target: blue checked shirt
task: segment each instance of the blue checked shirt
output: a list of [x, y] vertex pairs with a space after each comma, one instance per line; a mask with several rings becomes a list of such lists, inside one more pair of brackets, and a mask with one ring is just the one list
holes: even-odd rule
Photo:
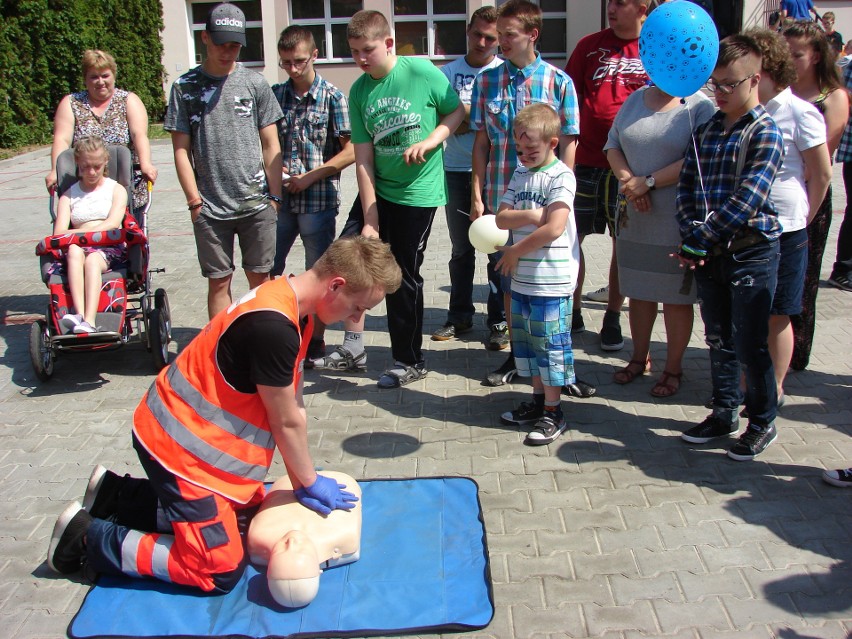
[[[701, 175], [704, 185], [702, 190], [694, 144], [688, 146], [677, 189], [677, 217], [683, 242], [691, 247], [709, 250], [716, 244], [727, 243], [735, 233], [746, 226], [760, 232], [769, 240], [779, 237], [782, 231], [776, 212], [768, 196], [777, 171], [783, 159], [784, 149], [782, 136], [775, 123], [766, 113], [762, 106], [758, 105], [738, 120], [728, 133], [723, 128], [724, 113], [718, 112], [694, 132], [695, 143], [700, 145], [699, 151]], [[765, 116], [754, 130], [747, 150], [740, 148], [744, 127], [761, 116]], [[741, 151], [746, 153], [742, 176], [736, 174], [737, 156]]]
[[[292, 81], [274, 85], [272, 90], [284, 114], [284, 118], [278, 122], [278, 128], [284, 171], [292, 175], [298, 175], [321, 166], [341, 150], [339, 137], [351, 135], [348, 101], [341, 91], [317, 74], [308, 92], [301, 98], [292, 90]], [[285, 199], [289, 201], [290, 211], [295, 214], [313, 213], [338, 208], [340, 204], [340, 174], [320, 180], [301, 193], [291, 194]]]
[[470, 126], [473, 131], [486, 130], [491, 146], [485, 182], [485, 205], [491, 212], [496, 212], [518, 162], [512, 131], [512, 125], [516, 115], [521, 109], [533, 103], [549, 103], [561, 117], [561, 135], [579, 135], [579, 111], [577, 98], [572, 80], [565, 72], [544, 61], [537, 55], [535, 61], [521, 70], [508, 61], [494, 68], [485, 70], [477, 76], [471, 101]]
[[[852, 119], [851, 117], [844, 130], [836, 154], [836, 161], [841, 163], [852, 161], [852, 124]], [[848, 65], [844, 68], [843, 77], [847, 89], [852, 90], [852, 65]]]

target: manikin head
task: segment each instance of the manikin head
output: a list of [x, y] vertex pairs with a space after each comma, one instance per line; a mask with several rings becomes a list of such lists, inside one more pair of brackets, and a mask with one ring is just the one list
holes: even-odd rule
[[315, 598], [319, 588], [321, 570], [316, 546], [304, 532], [294, 529], [283, 536], [272, 548], [267, 571], [268, 587], [273, 598], [278, 604], [290, 608], [298, 608], [306, 606]]

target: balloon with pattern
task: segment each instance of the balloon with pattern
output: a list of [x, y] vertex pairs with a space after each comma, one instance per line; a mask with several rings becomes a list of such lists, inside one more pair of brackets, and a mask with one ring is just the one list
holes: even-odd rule
[[639, 40], [639, 52], [644, 68], [655, 85], [664, 92], [677, 97], [687, 97], [699, 90], [708, 80], [715, 66], [718, 55], [719, 41], [717, 29], [712, 19], [704, 9], [688, 0], [675, 0], [658, 6], [651, 12], [642, 27]]

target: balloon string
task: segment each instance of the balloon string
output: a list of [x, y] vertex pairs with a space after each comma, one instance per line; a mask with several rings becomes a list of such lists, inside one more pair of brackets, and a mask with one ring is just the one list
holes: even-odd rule
[[689, 104], [684, 97], [680, 101], [687, 106], [686, 107], [690, 122], [691, 137], [696, 159], [696, 165], [698, 176], [700, 189], [705, 208], [705, 223], [710, 216], [709, 205], [706, 195], [706, 191], [701, 168], [699, 152], [695, 135], [695, 125]]

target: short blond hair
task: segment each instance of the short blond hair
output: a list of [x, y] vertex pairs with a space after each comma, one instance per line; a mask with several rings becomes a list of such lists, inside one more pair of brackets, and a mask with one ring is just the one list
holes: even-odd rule
[[102, 138], [95, 136], [88, 136], [79, 139], [73, 146], [73, 150], [75, 163], [79, 163], [81, 156], [85, 153], [96, 153], [100, 152], [105, 161], [104, 170], [104, 175], [108, 175], [109, 153]]
[[543, 139], [558, 137], [560, 130], [560, 122], [559, 117], [555, 110], [549, 104], [541, 103], [535, 103], [523, 108], [517, 115], [513, 125], [515, 129], [522, 128], [526, 130], [539, 133]]
[[333, 242], [325, 252], [315, 263], [312, 268], [320, 277], [343, 277], [346, 281], [349, 290], [356, 293], [380, 287], [387, 294], [395, 292], [400, 288], [402, 276], [401, 270], [392, 253], [389, 245], [376, 238], [369, 238], [359, 235], [341, 238]]
[[114, 57], [109, 53], [99, 50], [90, 50], [84, 51], [81, 61], [83, 76], [85, 78], [91, 69], [96, 69], [94, 70], [110, 69], [114, 75], [117, 75], [117, 66]]
[[360, 10], [353, 15], [347, 26], [347, 39], [359, 39], [376, 40], [391, 37], [391, 31], [390, 26], [385, 16], [380, 12], [373, 10]]

